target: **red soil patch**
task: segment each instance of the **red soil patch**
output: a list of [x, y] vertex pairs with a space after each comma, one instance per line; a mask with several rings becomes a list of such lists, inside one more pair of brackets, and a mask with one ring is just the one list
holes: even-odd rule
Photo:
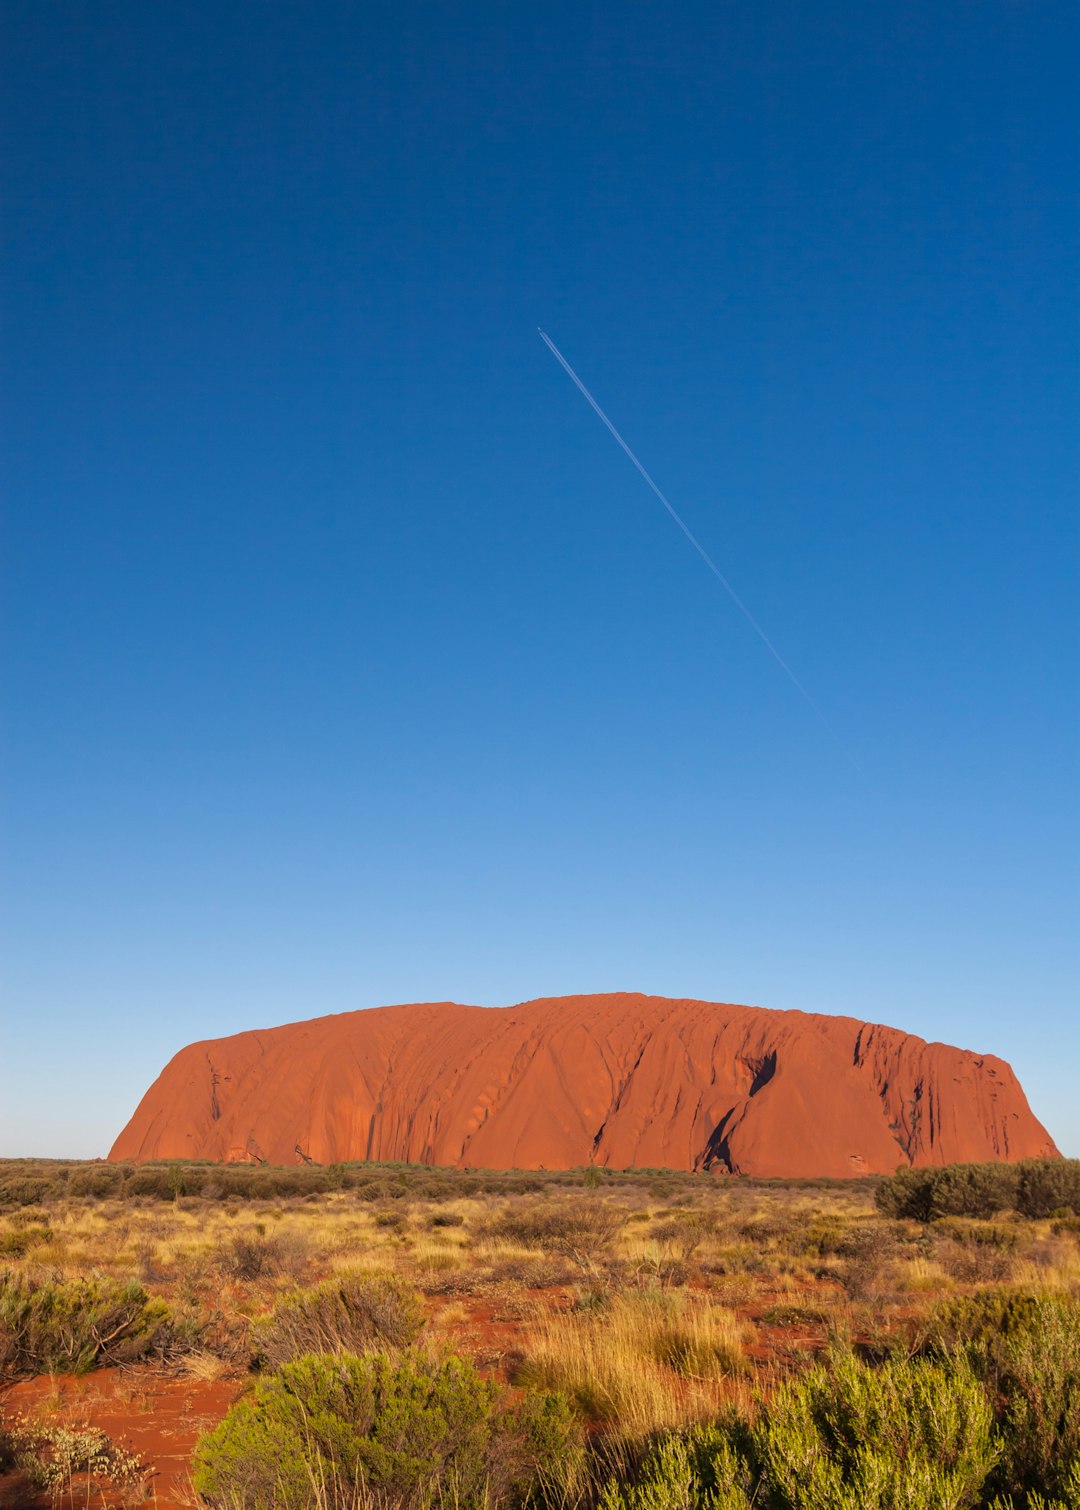
[[[243, 1389], [246, 1381], [236, 1376], [208, 1382], [165, 1375], [151, 1368], [103, 1369], [84, 1376], [43, 1376], [12, 1385], [0, 1398], [7, 1420], [26, 1415], [48, 1424], [91, 1425], [102, 1429], [114, 1442], [138, 1454], [148, 1466], [147, 1495], [158, 1510], [187, 1510], [196, 1503], [190, 1484], [191, 1457], [197, 1439], [221, 1420]], [[48, 1506], [48, 1497], [30, 1490], [12, 1477], [2, 1483], [1, 1504], [14, 1507]], [[131, 1500], [131, 1491], [104, 1485], [102, 1498], [94, 1491], [92, 1503], [116, 1508]]]

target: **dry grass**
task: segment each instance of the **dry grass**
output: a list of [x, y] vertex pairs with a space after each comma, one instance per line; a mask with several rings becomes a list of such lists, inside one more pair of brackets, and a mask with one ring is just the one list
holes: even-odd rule
[[940, 1262], [916, 1256], [896, 1265], [894, 1271], [894, 1282], [898, 1293], [910, 1295], [935, 1295], [944, 1293], [954, 1288], [954, 1282]]
[[229, 1372], [229, 1363], [213, 1352], [204, 1349], [200, 1349], [186, 1355], [179, 1363], [180, 1371], [186, 1376], [204, 1383], [214, 1382]]
[[409, 1254], [409, 1266], [421, 1279], [462, 1269], [467, 1261], [467, 1255], [463, 1250], [463, 1246], [434, 1237], [421, 1239], [413, 1245]]
[[432, 1345], [452, 1345], [495, 1375], [530, 1377], [567, 1389], [587, 1414], [630, 1435], [697, 1418], [754, 1378], [797, 1367], [831, 1334], [871, 1340], [898, 1336], [940, 1299], [1005, 1284], [1080, 1295], [1080, 1222], [946, 1219], [927, 1225], [879, 1216], [870, 1186], [758, 1187], [723, 1178], [643, 1175], [586, 1188], [569, 1176], [492, 1179], [438, 1172], [439, 1199], [426, 1188], [432, 1172], [381, 1171], [376, 1198], [350, 1189], [243, 1200], [58, 1197], [38, 1206], [0, 1208], [0, 1269], [58, 1278], [139, 1276], [149, 1292], [206, 1324], [198, 1350], [184, 1366], [205, 1376], [243, 1359], [251, 1323], [270, 1312], [285, 1294], [344, 1274], [395, 1275], [422, 1291]]
[[564, 1391], [587, 1418], [617, 1425], [627, 1435], [637, 1437], [707, 1416], [726, 1392], [716, 1384], [748, 1373], [744, 1346], [752, 1331], [731, 1312], [701, 1299], [692, 1301], [681, 1295], [631, 1292], [603, 1300], [588, 1309], [541, 1316], [525, 1340], [526, 1358], [517, 1375], [522, 1382]]

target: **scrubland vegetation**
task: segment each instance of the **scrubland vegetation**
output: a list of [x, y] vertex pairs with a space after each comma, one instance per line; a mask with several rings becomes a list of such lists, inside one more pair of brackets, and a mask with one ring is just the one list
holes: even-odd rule
[[[0, 1381], [110, 1366], [172, 1370], [191, 1380], [235, 1379], [236, 1404], [194, 1452], [191, 1499], [224, 1510], [536, 1506], [607, 1510], [964, 1510], [1080, 1510], [1080, 1163], [1060, 1161], [901, 1172], [886, 1181], [781, 1183], [657, 1172], [490, 1173], [363, 1165], [291, 1168], [0, 1164]], [[121, 1504], [144, 1492], [138, 1462], [87, 1424], [15, 1417], [0, 1423], [0, 1469], [58, 1502]]]

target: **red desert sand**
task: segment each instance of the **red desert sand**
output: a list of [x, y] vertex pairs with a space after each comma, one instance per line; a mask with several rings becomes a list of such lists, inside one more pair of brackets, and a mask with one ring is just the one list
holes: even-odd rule
[[1057, 1156], [1056, 1146], [1032, 1113], [1014, 1073], [1004, 1061], [848, 1018], [628, 994], [540, 999], [501, 1009], [447, 1003], [400, 1005], [340, 1014], [190, 1045], [175, 1056], [147, 1092], [110, 1153], [112, 1160], [179, 1158], [284, 1163], [377, 1160], [479, 1168], [661, 1167], [786, 1177], [845, 1176], [891, 1172], [899, 1166]]

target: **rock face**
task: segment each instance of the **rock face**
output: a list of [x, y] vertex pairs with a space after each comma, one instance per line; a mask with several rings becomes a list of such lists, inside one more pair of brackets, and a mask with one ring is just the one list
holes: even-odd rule
[[392, 1006], [347, 1013], [190, 1045], [175, 1056], [146, 1094], [110, 1153], [111, 1159], [192, 1158], [273, 1163], [398, 1160], [459, 1167], [556, 1169], [588, 1165], [722, 1170], [765, 1176], [848, 1176], [919, 1165], [1057, 1155], [1055, 1145], [1031, 1112], [1014, 1072], [1004, 1062], [852, 1019], [628, 994], [543, 999], [497, 1010], [449, 1003]]

